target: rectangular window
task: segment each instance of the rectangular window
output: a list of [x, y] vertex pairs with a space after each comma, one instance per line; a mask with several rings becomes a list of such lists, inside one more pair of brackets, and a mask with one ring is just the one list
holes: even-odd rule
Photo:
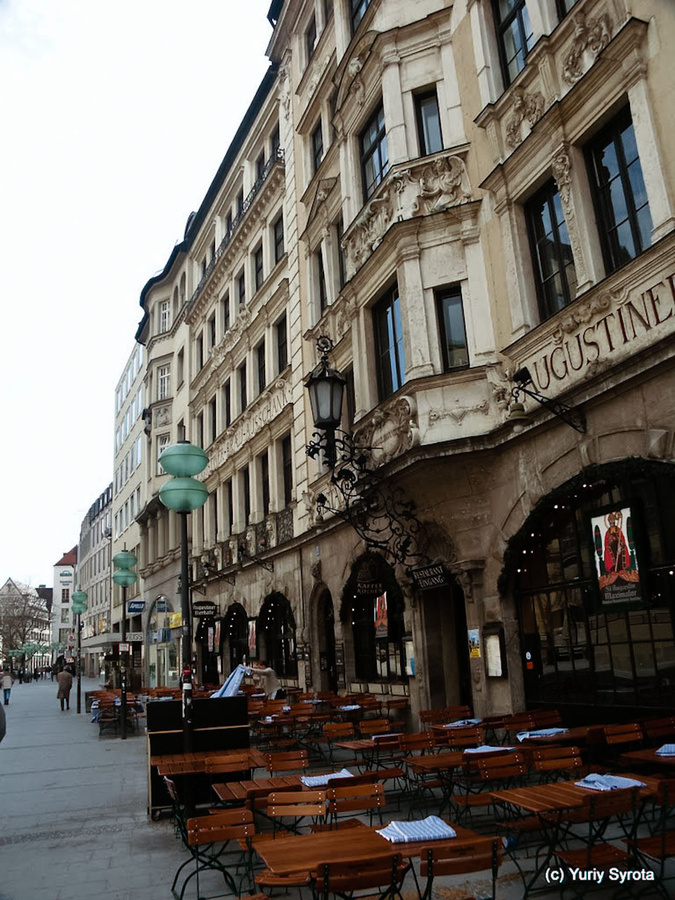
[[70, 597], [70, 588], [62, 588], [61, 593], [61, 600], [62, 604], [69, 603]]
[[216, 329], [216, 317], [215, 312], [211, 316], [208, 321], [209, 354], [217, 344]]
[[439, 109], [436, 88], [415, 95], [414, 99], [418, 134], [419, 150], [420, 156], [429, 155], [441, 151], [443, 147]]
[[263, 513], [264, 517], [268, 515], [270, 511], [270, 492], [269, 469], [269, 459], [268, 452], [266, 451], [261, 454], [260, 459], [261, 487], [261, 494]]
[[312, 172], [315, 173], [318, 169], [321, 163], [323, 156], [323, 139], [321, 118], [311, 134], [311, 150]]
[[344, 372], [345, 382], [345, 401], [343, 417], [344, 419], [344, 430], [350, 434], [354, 426], [356, 405], [355, 396], [355, 389], [354, 374], [353, 367]]
[[197, 338], [195, 344], [196, 364], [196, 368], [197, 372], [203, 368], [204, 364], [204, 343], [203, 334], [200, 334]]
[[247, 367], [245, 362], [238, 368], [239, 380], [240, 410], [241, 413], [247, 408]]
[[184, 380], [184, 351], [181, 347], [177, 354], [177, 377], [178, 387], [182, 384]]
[[243, 269], [237, 279], [237, 292], [239, 304], [240, 306], [245, 304], [246, 298], [246, 294], [245, 273]]
[[163, 333], [168, 331], [170, 327], [170, 303], [168, 299], [160, 303], [159, 312], [159, 332]]
[[560, 19], [564, 18], [571, 10], [574, 5], [579, 1], [577, 0], [556, 0], [556, 4], [558, 15]]
[[227, 212], [226, 221], [226, 234], [230, 234], [233, 229], [233, 218], [231, 210]]
[[202, 412], [196, 417], [195, 424], [195, 442], [199, 448], [204, 448], [204, 416]]
[[282, 459], [282, 470], [284, 498], [284, 506], [288, 506], [292, 502], [293, 484], [292, 457], [291, 446], [291, 437], [290, 434], [283, 438], [281, 443]]
[[217, 486], [210, 496], [211, 513], [212, 519], [212, 535], [214, 540], [217, 540], [218, 536], [219, 521], [218, 520], [218, 497], [219, 491]]
[[320, 314], [327, 308], [327, 297], [325, 273], [324, 269], [323, 258], [320, 248], [319, 251], [314, 254], [315, 264], [316, 288], [316, 295]]
[[224, 296], [221, 301], [222, 334], [225, 335], [229, 331], [231, 323], [231, 317], [229, 291]]
[[239, 216], [243, 214], [244, 208], [244, 200], [243, 189], [240, 189], [237, 195], [236, 200], [237, 215]]
[[210, 436], [211, 442], [215, 441], [218, 435], [217, 422], [217, 402], [216, 397], [213, 397], [209, 403]]
[[281, 260], [285, 252], [284, 239], [284, 229], [283, 214], [276, 221], [273, 226], [274, 254], [275, 264]]
[[251, 498], [250, 485], [249, 468], [247, 465], [241, 472], [240, 476], [243, 501], [244, 525], [247, 525], [249, 521], [251, 509]]
[[500, 57], [505, 84], [508, 85], [524, 67], [526, 54], [532, 48], [534, 41], [533, 32], [525, 0], [493, 0], [497, 28]]
[[157, 372], [157, 401], [166, 400], [169, 396], [170, 384], [170, 366], [159, 366]]
[[356, 31], [367, 9], [370, 4], [371, 0], [350, 0], [350, 4], [352, 28], [352, 32]]
[[571, 246], [559, 192], [554, 181], [550, 181], [526, 204], [525, 209], [533, 259], [533, 265], [541, 318], [545, 320], [567, 305], [575, 298], [577, 281]]
[[369, 198], [384, 177], [389, 167], [386, 133], [383, 107], [380, 105], [367, 124], [360, 137], [361, 161], [364, 193], [365, 199]]
[[280, 148], [280, 132], [278, 124], [274, 129], [272, 133], [271, 140], [271, 152], [272, 158], [276, 158], [279, 154]]
[[263, 249], [261, 243], [255, 250], [253, 255], [254, 257], [254, 275], [255, 291], [259, 290], [263, 283], [264, 278], [263, 267]]
[[315, 16], [312, 16], [309, 25], [305, 34], [305, 42], [306, 56], [307, 64], [312, 59], [317, 41], [317, 29]]
[[158, 435], [156, 448], [157, 456], [157, 475], [162, 475], [166, 473], [159, 461], [162, 452], [169, 444], [170, 438], [170, 434], [161, 434], [163, 435]]
[[373, 308], [373, 318], [375, 338], [376, 361], [378, 380], [379, 399], [383, 400], [399, 389], [405, 381], [405, 362], [399, 292], [395, 285]]
[[285, 313], [282, 318], [277, 323], [275, 327], [276, 331], [277, 361], [278, 372], [281, 373], [286, 367], [288, 363], [287, 328], [287, 321]]
[[331, 19], [333, 14], [333, 0], [323, 0], [324, 26], [325, 27]]
[[265, 165], [265, 156], [263, 150], [256, 160], [256, 181], [258, 182], [262, 181], [264, 175]]
[[461, 289], [457, 287], [441, 291], [436, 294], [436, 301], [444, 369], [445, 372], [469, 366], [469, 362], [462, 303]]
[[265, 341], [263, 340], [256, 348], [257, 369], [258, 375], [258, 387], [259, 393], [263, 391], [266, 385], [266, 354]]
[[342, 243], [344, 235], [344, 226], [342, 216], [337, 221], [335, 226], [338, 264], [339, 288], [341, 291], [346, 282], [345, 258]]
[[227, 519], [226, 526], [228, 535], [232, 535], [233, 515], [233, 495], [232, 480], [230, 479], [225, 483], [226, 497], [226, 507]]
[[223, 406], [223, 412], [225, 427], [228, 427], [231, 423], [232, 419], [231, 402], [231, 383], [229, 379], [224, 384], [222, 388]]
[[630, 112], [627, 107], [601, 131], [588, 145], [587, 154], [591, 183], [607, 272], [613, 271], [638, 255], [651, 245], [652, 220]]

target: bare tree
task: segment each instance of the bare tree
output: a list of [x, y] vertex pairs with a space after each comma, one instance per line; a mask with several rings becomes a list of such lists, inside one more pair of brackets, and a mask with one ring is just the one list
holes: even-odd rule
[[48, 629], [50, 616], [46, 601], [40, 598], [36, 590], [10, 578], [0, 589], [0, 647], [3, 658], [7, 659], [10, 651], [19, 650], [29, 641], [40, 640], [44, 632]]

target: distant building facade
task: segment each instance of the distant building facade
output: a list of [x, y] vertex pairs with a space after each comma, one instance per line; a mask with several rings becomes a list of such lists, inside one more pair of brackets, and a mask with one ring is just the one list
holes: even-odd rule
[[[71, 607], [71, 597], [75, 587], [78, 548], [76, 546], [64, 554], [54, 566], [53, 583], [52, 632], [51, 641], [56, 644], [63, 645], [64, 649], [70, 644], [72, 646], [75, 633], [75, 623]], [[54, 655], [55, 659], [59, 652], [58, 648]]]
[[114, 643], [111, 618], [111, 591], [112, 499], [113, 489], [111, 483], [91, 506], [82, 523], [78, 548], [77, 588], [87, 593], [87, 611], [81, 615], [82, 633], [81, 641], [82, 651], [82, 673], [88, 677], [98, 677], [105, 667], [106, 656], [112, 657]]

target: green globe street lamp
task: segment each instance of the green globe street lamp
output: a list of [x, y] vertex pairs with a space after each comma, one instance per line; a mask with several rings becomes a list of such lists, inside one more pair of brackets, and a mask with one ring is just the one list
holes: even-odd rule
[[77, 615], [76, 631], [77, 635], [77, 658], [76, 662], [77, 684], [77, 699], [76, 708], [77, 714], [81, 714], [81, 631], [82, 627], [81, 616], [87, 610], [88, 606], [87, 602], [88, 598], [87, 593], [78, 588], [71, 596], [71, 608], [73, 613]]
[[208, 463], [208, 457], [204, 450], [185, 440], [166, 448], [159, 457], [159, 462], [165, 471], [173, 477], [160, 487], [159, 498], [163, 505], [179, 514], [181, 526], [181, 556], [182, 680], [184, 749], [187, 753], [192, 750], [193, 739], [192, 720], [192, 643], [187, 518], [189, 513], [203, 506], [208, 496], [208, 490], [204, 484], [193, 477], [203, 471]]
[[126, 645], [127, 588], [135, 583], [138, 575], [130, 570], [137, 564], [137, 557], [125, 548], [114, 556], [112, 561], [114, 567], [113, 582], [122, 588], [122, 615], [120, 631], [120, 644], [124, 648], [120, 655], [121, 737], [125, 741], [127, 734], [127, 675], [128, 653]]

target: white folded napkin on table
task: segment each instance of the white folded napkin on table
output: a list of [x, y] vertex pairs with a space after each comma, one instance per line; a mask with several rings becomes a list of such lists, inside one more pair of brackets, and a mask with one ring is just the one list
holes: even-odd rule
[[433, 840], [451, 839], [457, 836], [456, 831], [439, 817], [433, 815], [419, 821], [392, 821], [384, 829], [379, 829], [378, 833], [393, 843]]
[[665, 744], [655, 751], [657, 755], [662, 756], [675, 756], [675, 744]]
[[625, 789], [636, 787], [646, 787], [645, 783], [635, 779], [612, 775], [606, 775], [595, 773], [590, 773], [583, 779], [575, 784], [581, 787], [601, 791], [607, 791]]
[[345, 711], [352, 711], [357, 710], [361, 708], [359, 704], [353, 704], [351, 705], [344, 705], [339, 707], [340, 710]]
[[536, 737], [553, 736], [559, 734], [566, 733], [569, 729], [556, 727], [554, 728], [548, 728], [529, 731], [524, 731], [517, 734], [517, 740], [522, 741], [531, 737]]
[[303, 784], [308, 787], [319, 787], [327, 785], [330, 780], [340, 778], [353, 777], [353, 773], [344, 767], [341, 771], [333, 773], [329, 773], [312, 776], [301, 776], [300, 779]]
[[481, 719], [477, 718], [471, 718], [465, 719], [456, 720], [443, 726], [445, 728], [455, 728], [471, 726], [480, 724]]

